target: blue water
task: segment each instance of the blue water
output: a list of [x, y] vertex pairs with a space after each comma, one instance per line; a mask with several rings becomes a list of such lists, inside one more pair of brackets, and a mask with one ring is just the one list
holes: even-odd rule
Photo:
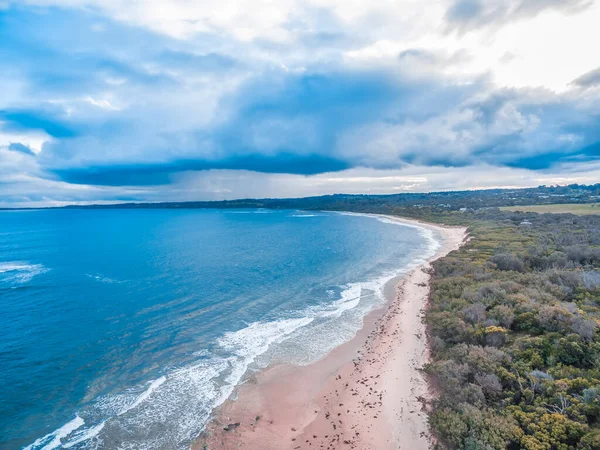
[[203, 428], [213, 408], [225, 400], [246, 373], [276, 362], [311, 363], [356, 334], [366, 313], [383, 302], [381, 289], [385, 281], [431, 254], [436, 241], [428, 232], [363, 216], [292, 211], [164, 210], [76, 210], [0, 211], [0, 449], [104, 448], [109, 449], [185, 449]]

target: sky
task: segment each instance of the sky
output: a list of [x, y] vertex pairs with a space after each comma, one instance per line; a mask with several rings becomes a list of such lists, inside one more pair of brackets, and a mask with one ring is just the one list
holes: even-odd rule
[[394, 193], [600, 182], [600, 26], [600, 0], [253, 0], [0, 0], [0, 207], [54, 206], [77, 203], [210, 200], [256, 197], [293, 197], [337, 193]]

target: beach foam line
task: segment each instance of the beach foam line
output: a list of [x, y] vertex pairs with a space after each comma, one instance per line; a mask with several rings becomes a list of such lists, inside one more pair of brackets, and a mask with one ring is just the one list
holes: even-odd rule
[[[71, 422], [42, 438], [38, 439], [24, 450], [49, 450], [75, 447], [98, 436], [109, 421], [126, 428], [152, 425], [158, 416], [173, 408], [173, 403], [184, 394], [188, 395], [192, 392], [197, 392], [192, 396], [199, 402], [194, 406], [178, 413], [189, 412], [189, 417], [180, 417], [182, 427], [187, 429], [181, 429], [180, 441], [194, 438], [207, 421], [212, 411], [226, 400], [241, 381], [249, 366], [257, 357], [265, 352], [274, 342], [281, 342], [294, 331], [312, 322], [312, 318], [302, 318], [252, 323], [238, 331], [226, 333], [218, 340], [218, 344], [232, 355], [226, 358], [212, 357], [189, 367], [177, 368], [154, 380], [147, 383], [147, 388], [127, 405], [123, 407], [123, 394], [99, 399], [98, 406], [105, 410], [98, 424], [81, 429], [85, 424], [84, 420], [78, 416]], [[140, 441], [138, 448], [164, 448], [164, 442], [149, 443]], [[92, 409], [96, 415], [100, 410], [92, 405]], [[217, 382], [218, 378], [222, 380], [221, 384]]]
[[[311, 336], [310, 333], [299, 331], [303, 336], [295, 335], [294, 339], [298, 338], [314, 350], [318, 349], [322, 353], [318, 358], [304, 354], [290, 363], [304, 365], [313, 363], [338, 346], [352, 339], [361, 328], [364, 318], [368, 314], [374, 310], [385, 305], [388, 300], [386, 296], [386, 287], [391, 280], [410, 272], [434, 256], [442, 244], [441, 239], [437, 237], [432, 229], [416, 224], [406, 223], [382, 216], [367, 214], [343, 213], [334, 212], [344, 215], [362, 216], [380, 221], [387, 224], [398, 225], [417, 230], [425, 240], [426, 248], [417, 255], [398, 268], [392, 269], [364, 281], [353, 282], [338, 287], [342, 289], [337, 300], [310, 307], [298, 313], [316, 319], [315, 325], [318, 329], [317, 333], [326, 333], [327, 339], [315, 347], [314, 343], [316, 336]], [[338, 329], [339, 333], [331, 333], [330, 328]], [[341, 323], [337, 319], [342, 316], [347, 317]]]
[[341, 298], [323, 307], [316, 316], [325, 318], [329, 317], [338, 318], [346, 311], [356, 308], [360, 303], [361, 299], [367, 298], [362, 291], [369, 290], [374, 293], [370, 295], [383, 299], [382, 289], [385, 283], [395, 275], [385, 275], [366, 282], [360, 282], [350, 283], [344, 286], [345, 288], [341, 293]]
[[64, 448], [70, 448], [76, 445], [91, 439], [99, 434], [104, 427], [106, 422], [101, 422], [101, 423], [88, 429], [83, 430], [71, 440], [64, 444], [63, 445]]
[[[434, 255], [441, 244], [435, 237], [432, 231], [423, 227], [407, 224], [406, 228], [414, 228], [423, 236], [428, 244], [424, 252], [399, 268], [391, 270], [364, 281], [353, 282], [340, 286], [341, 290], [338, 299], [313, 306], [291, 313], [296, 316], [306, 317], [314, 320], [304, 325], [308, 327], [312, 322], [322, 333], [325, 328], [337, 328], [340, 332], [338, 336], [326, 331], [328, 341], [319, 343], [320, 355], [306, 355], [300, 360], [296, 359], [291, 363], [304, 365], [314, 362], [336, 347], [343, 344], [354, 337], [361, 327], [363, 318], [373, 310], [386, 304], [385, 286], [392, 280], [397, 277], [408, 273]], [[290, 339], [298, 340], [307, 343], [308, 336], [306, 331], [302, 331], [303, 327], [299, 327], [291, 333]], [[397, 225], [404, 225], [406, 224], [382, 217], [364, 214], [348, 214], [378, 219], [382, 222]], [[336, 319], [347, 313], [351, 314], [343, 323], [339, 323]], [[315, 336], [311, 336], [309, 342], [314, 342]]]
[[120, 416], [135, 408], [150, 397], [153, 392], [167, 380], [166, 376], [161, 376], [161, 377], [148, 383], [151, 385], [141, 394], [140, 394], [132, 404], [128, 406], [118, 413], [118, 416]]
[[50, 450], [58, 448], [62, 445], [62, 440], [85, 424], [84, 420], [80, 417], [77, 414], [75, 418], [56, 430], [41, 438], [37, 439], [34, 443], [27, 446], [22, 450]]
[[255, 322], [236, 332], [229, 332], [217, 341], [221, 347], [232, 352], [236, 357], [229, 358], [232, 362], [230, 374], [225, 379], [227, 384], [221, 388], [222, 395], [217, 403], [213, 406], [213, 410], [227, 400], [242, 380], [250, 365], [260, 356], [269, 350], [272, 344], [282, 342], [295, 331], [311, 323], [313, 318], [304, 317], [297, 319], [285, 319], [268, 322]]
[[228, 393], [222, 400], [221, 403], [226, 400], [240, 382], [251, 364], [260, 356], [269, 350], [272, 344], [282, 342], [295, 331], [311, 323], [315, 319], [308, 317], [294, 319], [284, 319], [268, 322], [255, 322], [238, 331], [225, 333], [217, 342], [222, 348], [233, 353], [234, 357], [230, 358], [233, 363], [231, 368], [231, 372], [225, 380], [229, 386], [225, 388]]
[[[355, 310], [360, 314], [361, 320], [370, 312], [386, 303], [385, 288], [388, 283], [396, 277], [404, 275], [433, 257], [442, 244], [432, 230], [417, 224], [406, 223], [382, 216], [366, 214], [335, 212], [344, 215], [362, 216], [377, 220], [383, 223], [415, 229], [426, 239], [427, 247], [423, 252], [406, 264], [396, 269], [388, 271], [365, 281], [353, 282], [338, 287], [342, 289], [338, 299], [291, 313], [293, 315], [312, 319], [317, 327], [324, 325], [323, 321], [331, 322], [331, 327], [342, 326], [340, 336], [335, 337], [329, 334], [327, 343], [320, 347], [325, 353], [349, 340], [362, 328], [358, 323], [356, 314], [352, 313], [354, 317], [350, 319], [350, 323], [341, 324], [334, 321], [346, 313]], [[290, 333], [290, 338], [299, 338], [298, 333], [305, 333], [301, 329], [313, 322], [309, 322]], [[310, 357], [301, 361], [295, 360], [293, 364], [309, 364], [315, 361], [314, 357]], [[326, 355], [317, 355], [317, 359]], [[307, 336], [303, 336], [304, 341]]]
[[314, 320], [311, 318], [306, 317], [294, 319], [284, 319], [268, 322], [255, 322], [238, 331], [225, 333], [223, 337], [217, 341], [220, 346], [238, 356], [245, 358], [251, 358], [259, 355], [268, 349], [271, 344], [281, 340], [299, 328], [307, 325]]
[[[42, 438], [37, 440], [32, 444], [23, 450], [37, 450], [40, 445], [46, 440], [52, 437], [52, 441], [39, 449], [41, 450], [51, 450], [59, 447], [70, 448], [76, 445], [91, 439], [99, 434], [105, 425], [105, 421], [86, 429], [84, 429], [74, 435], [71, 439], [64, 443], [61, 440], [68, 437], [75, 431], [82, 427], [85, 423], [83, 419], [76, 415], [76, 418], [67, 424], [50, 434]], [[125, 408], [116, 415], [122, 415], [135, 408], [148, 399], [155, 390], [166, 381], [166, 377], [163, 376], [148, 383], [151, 385], [141, 394], [137, 397], [133, 403]]]

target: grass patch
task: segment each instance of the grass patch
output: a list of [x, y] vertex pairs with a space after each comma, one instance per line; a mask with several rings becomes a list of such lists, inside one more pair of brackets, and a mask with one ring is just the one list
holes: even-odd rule
[[506, 211], [512, 211], [531, 212], [543, 214], [544, 213], [567, 213], [579, 215], [596, 215], [600, 214], [600, 203], [595, 203], [593, 204], [551, 204], [541, 205], [519, 206], [512, 206], [502, 207], [499, 209]]

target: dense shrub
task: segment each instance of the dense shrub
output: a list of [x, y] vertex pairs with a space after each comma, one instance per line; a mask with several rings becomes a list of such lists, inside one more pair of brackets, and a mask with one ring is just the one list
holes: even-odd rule
[[472, 239], [458, 251], [435, 263], [431, 286], [431, 303], [426, 317], [430, 330], [434, 361], [426, 369], [438, 381], [439, 396], [432, 405], [431, 425], [443, 445], [453, 449], [600, 450], [600, 345], [597, 329], [600, 322], [600, 266], [600, 217], [575, 217], [560, 215], [526, 215], [532, 226], [519, 227], [523, 215], [515, 213], [503, 214], [497, 211], [479, 211], [464, 219], [470, 224]]
[[496, 265], [499, 270], [508, 271], [513, 271], [522, 272], [524, 269], [524, 264], [522, 260], [516, 256], [511, 254], [505, 253], [501, 253], [492, 257], [490, 261]]
[[582, 438], [579, 443], [577, 449], [580, 450], [596, 450], [600, 449], [600, 431], [595, 431], [590, 433], [589, 433]]

